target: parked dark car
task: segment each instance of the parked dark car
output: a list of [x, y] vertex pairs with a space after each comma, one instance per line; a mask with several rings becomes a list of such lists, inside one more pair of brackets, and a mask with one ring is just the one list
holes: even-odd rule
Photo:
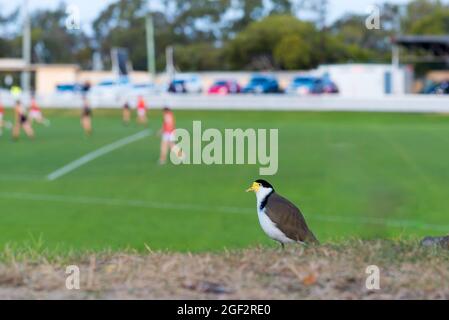
[[169, 85], [168, 91], [172, 93], [186, 93], [187, 91], [185, 80], [173, 80]]
[[248, 84], [242, 91], [245, 93], [277, 93], [281, 92], [278, 81], [274, 77], [270, 76], [260, 75], [255, 75], [257, 76], [253, 76]]
[[320, 77], [314, 76], [305, 75], [301, 76], [298, 76], [293, 79], [291, 83], [286, 90], [287, 93], [294, 94], [306, 95], [308, 94], [337, 93], [339, 92], [338, 88], [334, 82], [327, 76]]
[[202, 92], [203, 88], [202, 82], [200, 76], [196, 74], [191, 74], [185, 73], [187, 74], [180, 74], [176, 75], [175, 79], [173, 79], [169, 85], [168, 91], [174, 93], [190, 93], [199, 94]]
[[326, 72], [322, 75], [321, 80], [322, 78], [323, 93], [332, 94], [340, 93], [338, 87], [332, 80], [329, 74], [329, 73]]
[[223, 94], [221, 95], [229, 94], [233, 94], [241, 92], [241, 88], [239, 84], [234, 80], [218, 80], [209, 88], [208, 93], [211, 94]]
[[427, 94], [433, 94], [439, 84], [435, 82], [431, 81], [426, 81], [423, 88], [420, 92], [420, 93]]
[[432, 84], [427, 86], [423, 91], [423, 93], [430, 94], [449, 94], [449, 81], [441, 81], [443, 82], [436, 83], [432, 83]]

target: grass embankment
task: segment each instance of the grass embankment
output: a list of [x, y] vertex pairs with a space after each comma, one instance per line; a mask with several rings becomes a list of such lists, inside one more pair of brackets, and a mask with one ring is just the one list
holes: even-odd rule
[[[276, 299], [449, 299], [449, 250], [440, 248], [421, 248], [417, 241], [366, 241], [352, 240], [338, 244], [327, 244], [316, 247], [291, 246], [284, 251], [263, 247], [217, 253], [181, 253], [148, 251], [144, 253], [101, 253], [58, 257], [53, 255], [48, 261], [43, 253], [29, 251], [21, 253], [10, 251], [3, 254], [0, 266], [0, 299], [19, 298], [44, 299], [120, 299]], [[66, 276], [65, 271], [68, 264], [80, 266], [81, 289], [70, 291], [65, 288]], [[370, 265], [377, 265], [380, 269], [380, 290], [367, 290], [365, 285], [368, 275], [365, 269]]]

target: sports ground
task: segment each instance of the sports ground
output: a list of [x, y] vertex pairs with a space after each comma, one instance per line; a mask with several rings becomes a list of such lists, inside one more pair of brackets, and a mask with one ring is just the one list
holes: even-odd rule
[[[127, 127], [122, 125], [119, 110], [94, 110], [94, 135], [85, 138], [80, 127], [78, 110], [61, 110], [45, 111], [51, 122], [51, 127], [36, 126], [36, 139], [32, 142], [23, 137], [17, 142], [11, 142], [8, 133], [0, 138], [0, 246], [44, 245], [52, 250], [96, 251], [108, 249], [164, 249], [180, 251], [215, 251], [259, 245], [277, 246], [262, 232], [257, 219], [254, 195], [243, 192], [258, 175], [259, 165], [158, 165], [159, 138], [156, 133], [161, 124], [161, 112], [150, 111], [150, 135], [104, 154], [51, 181], [46, 178], [58, 169], [85, 155], [140, 132], [145, 129], [134, 124]], [[395, 238], [445, 234], [449, 228], [449, 160], [449, 116], [433, 114], [414, 114], [212, 111], [175, 111], [177, 127], [192, 129], [192, 120], [201, 120], [204, 127], [217, 128], [279, 128], [279, 170], [275, 176], [264, 178], [272, 183], [278, 191], [301, 208], [311, 228], [322, 242], [352, 238]]]

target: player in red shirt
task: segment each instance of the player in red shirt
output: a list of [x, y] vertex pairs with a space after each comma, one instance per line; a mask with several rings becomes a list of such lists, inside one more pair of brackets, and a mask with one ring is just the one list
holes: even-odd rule
[[141, 96], [138, 97], [137, 106], [137, 121], [139, 124], [143, 124], [146, 125], [147, 123], [147, 110], [144, 98]]
[[31, 123], [34, 121], [35, 121], [40, 124], [44, 124], [45, 126], [49, 126], [50, 122], [45, 118], [43, 117], [42, 112], [36, 101], [35, 97], [33, 96], [31, 99], [31, 104], [29, 114], [30, 119]]
[[177, 147], [175, 143], [175, 120], [173, 112], [166, 106], [163, 110], [163, 125], [160, 132], [161, 134], [161, 141], [160, 158], [159, 163], [165, 165], [168, 152], [168, 150], [172, 150], [176, 153], [179, 158], [183, 156], [182, 150]]

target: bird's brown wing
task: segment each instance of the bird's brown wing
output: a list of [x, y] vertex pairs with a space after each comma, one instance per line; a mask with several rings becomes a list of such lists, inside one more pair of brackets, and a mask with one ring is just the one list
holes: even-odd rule
[[318, 241], [308, 227], [304, 218], [300, 211], [293, 203], [274, 192], [270, 196], [265, 207], [265, 211], [268, 216], [285, 235], [292, 240], [311, 243], [318, 243]]

